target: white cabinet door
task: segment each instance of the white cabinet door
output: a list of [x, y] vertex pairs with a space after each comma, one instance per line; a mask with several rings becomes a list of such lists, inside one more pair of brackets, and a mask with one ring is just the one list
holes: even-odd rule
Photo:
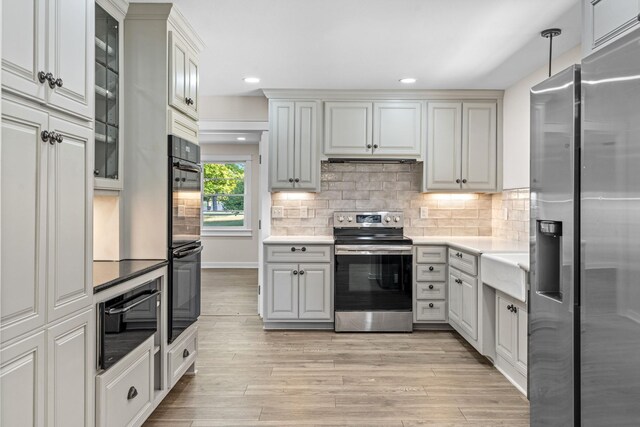
[[56, 79], [61, 79], [62, 85], [49, 90], [49, 103], [69, 112], [93, 119], [94, 69], [94, 0], [48, 0], [48, 29], [47, 62], [49, 70]]
[[199, 115], [199, 65], [197, 56], [190, 51], [189, 54], [186, 66], [186, 73], [188, 81], [187, 87], [186, 96], [189, 101], [187, 107], [190, 112], [190, 116], [197, 120]]
[[270, 104], [270, 153], [269, 163], [270, 173], [270, 191], [286, 189], [292, 189], [294, 180], [294, 137], [295, 103], [286, 101], [272, 101]]
[[175, 108], [192, 117], [193, 111], [187, 104], [187, 100], [189, 89], [189, 67], [188, 62], [189, 54], [189, 50], [186, 44], [180, 36], [175, 31], [169, 31], [169, 104]]
[[478, 290], [477, 279], [462, 273], [460, 273], [461, 297], [461, 317], [459, 325], [469, 334], [471, 338], [475, 340], [477, 339], [478, 320]]
[[49, 426], [64, 427], [81, 427], [91, 425], [94, 418], [92, 413], [93, 401], [93, 350], [95, 346], [94, 331], [95, 331], [93, 310], [88, 310], [51, 328], [47, 331], [48, 391], [47, 417]]
[[514, 316], [511, 310], [512, 304], [511, 300], [498, 293], [496, 296], [496, 352], [510, 363], [513, 364], [515, 357], [515, 349], [514, 340], [516, 332], [514, 329]]
[[515, 358], [515, 366], [525, 377], [527, 373], [528, 353], [528, 315], [526, 307], [524, 303], [518, 302], [515, 304], [516, 310], [514, 324], [515, 324], [516, 344], [517, 344]]
[[45, 66], [46, 36], [45, 32], [46, 24], [46, 0], [4, 0], [2, 7], [2, 83], [3, 89], [7, 89], [37, 100], [44, 101], [49, 86], [39, 82], [38, 74], [40, 71], [47, 72]]
[[90, 147], [91, 130], [57, 118], [50, 118], [49, 128], [63, 137], [62, 141], [50, 147], [48, 165], [48, 299], [48, 320], [52, 321], [91, 304], [93, 299], [92, 278], [87, 275], [86, 263], [92, 259], [92, 251], [87, 242], [88, 213], [87, 198], [87, 187], [93, 183], [92, 176], [87, 173], [87, 165], [91, 164], [93, 153]]
[[46, 256], [46, 181], [46, 156], [49, 144], [41, 139], [41, 132], [48, 129], [48, 115], [42, 111], [5, 100], [2, 103], [2, 143], [0, 147], [1, 234], [0, 319], [0, 343], [45, 324]]
[[298, 306], [299, 302], [298, 291], [298, 264], [267, 264], [267, 303], [266, 316], [267, 320], [294, 319], [298, 319]]
[[0, 425], [4, 427], [45, 426], [45, 333], [41, 332], [5, 348], [0, 351]]
[[421, 133], [422, 103], [418, 102], [378, 102], [373, 104], [373, 153], [379, 155], [400, 156], [398, 155], [415, 156], [421, 155]]
[[450, 268], [449, 271], [449, 317], [450, 321], [456, 324], [460, 325], [462, 316], [462, 304], [461, 285], [459, 282], [459, 274], [454, 270]]
[[319, 172], [318, 174], [319, 163], [317, 155], [317, 104], [314, 102], [295, 102], [295, 109], [294, 155], [294, 188], [302, 190], [313, 190], [317, 191], [319, 186]]
[[299, 264], [299, 319], [327, 320], [331, 320], [332, 316], [331, 297], [331, 269], [329, 264]]
[[591, 31], [585, 31], [586, 34], [592, 33], [592, 38], [589, 42], [589, 48], [597, 47], [606, 43], [634, 27], [638, 25], [638, 15], [640, 12], [640, 1], [636, 0], [601, 0], [597, 1], [589, 0], [584, 8], [592, 10], [587, 11], [587, 16], [592, 17], [591, 21], [586, 24], [592, 26]]
[[425, 162], [426, 190], [459, 190], [461, 186], [461, 152], [462, 104], [458, 102], [428, 102], [428, 109], [427, 158]]
[[373, 104], [370, 102], [325, 102], [324, 115], [325, 124], [324, 139], [324, 154], [328, 156], [331, 155], [360, 155], [372, 153], [372, 112]]
[[496, 176], [497, 154], [497, 135], [496, 131], [497, 123], [496, 103], [464, 103], [462, 123], [463, 127], [462, 134], [462, 189], [472, 191], [495, 191], [497, 183]]

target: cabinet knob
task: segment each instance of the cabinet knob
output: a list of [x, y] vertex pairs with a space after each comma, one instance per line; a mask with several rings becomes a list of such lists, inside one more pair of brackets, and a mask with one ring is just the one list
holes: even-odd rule
[[98, 171], [100, 170], [96, 169], [93, 171], [94, 176], [98, 176], [100, 172]]
[[[57, 81], [53, 75], [52, 73], [45, 73], [44, 71], [40, 71], [38, 74], [38, 79], [40, 83], [43, 83], [48, 82], [49, 85], [52, 89], [56, 87]], [[61, 81], [60, 86], [62, 85], [62, 79], [57, 79]]]
[[294, 270], [292, 271], [293, 275], [297, 275], [298, 273], [298, 271]]
[[62, 87], [63, 85], [63, 80], [61, 78], [57, 78], [54, 83], [56, 87]]
[[511, 304], [506, 307], [509, 311], [513, 311], [513, 307]]
[[40, 135], [43, 142], [47, 142], [50, 141], [50, 132], [46, 131], [48, 130], [44, 130], [42, 131], [41, 131]]
[[455, 182], [459, 184], [461, 181], [460, 179], [456, 179], [456, 181]]
[[127, 398], [127, 400], [131, 400], [135, 398], [138, 394], [138, 393], [137, 389], [133, 386], [132, 385], [128, 391]]
[[304, 270], [300, 270], [299, 273], [300, 275], [304, 275], [305, 273], [305, 271]]
[[54, 137], [56, 142], [58, 143], [62, 143], [64, 141], [64, 137], [61, 134], [55, 133], [55, 137]]
[[306, 247], [302, 247], [301, 250], [302, 252], [306, 252], [307, 248], [306, 250]]
[[296, 248], [295, 247], [291, 247], [291, 252], [296, 252]]
[[295, 178], [294, 180], [297, 184], [298, 182], [299, 184], [300, 180], [299, 178]]
[[518, 312], [518, 308], [516, 306], [512, 306], [512, 311], [514, 314]]
[[430, 285], [428, 286], [430, 290], [434, 289], [434, 285]]
[[433, 271], [434, 269], [433, 265], [432, 267], [431, 265], [429, 268], [429, 271]]
[[367, 149], [371, 149], [372, 147], [372, 145], [371, 144], [367, 144]]
[[377, 149], [378, 147], [377, 143], [376, 145], [375, 143], [373, 146], [374, 149]]
[[291, 184], [292, 183], [294, 182], [293, 178], [289, 178], [288, 180]]
[[432, 308], [434, 307], [434, 304], [433, 303], [429, 303], [429, 307]]
[[467, 182], [467, 179], [463, 179], [462, 182], [464, 184], [468, 183]]
[[190, 354], [189, 350], [185, 348], [183, 352], [183, 358], [187, 358]]

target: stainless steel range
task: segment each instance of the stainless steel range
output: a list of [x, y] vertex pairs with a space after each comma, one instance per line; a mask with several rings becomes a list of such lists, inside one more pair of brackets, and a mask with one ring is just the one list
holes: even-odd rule
[[412, 240], [403, 235], [404, 216], [402, 212], [336, 212], [334, 216], [335, 262], [335, 331], [358, 331], [411, 332], [413, 319], [412, 308]]

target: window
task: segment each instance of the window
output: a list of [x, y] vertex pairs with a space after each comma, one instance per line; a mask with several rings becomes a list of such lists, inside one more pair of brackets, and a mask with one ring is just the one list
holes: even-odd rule
[[251, 163], [250, 156], [236, 156], [232, 158], [203, 157], [202, 223], [203, 235], [251, 235], [250, 204], [250, 179]]

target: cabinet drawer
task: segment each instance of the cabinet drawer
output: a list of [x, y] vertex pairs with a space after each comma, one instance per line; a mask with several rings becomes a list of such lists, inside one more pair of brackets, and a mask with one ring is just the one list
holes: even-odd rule
[[172, 108], [168, 108], [168, 127], [171, 131], [170, 133], [194, 143], [198, 144], [199, 132], [197, 123], [194, 119], [183, 114]]
[[426, 264], [422, 265], [416, 265], [416, 281], [445, 281], [446, 277], [446, 264]]
[[417, 301], [416, 308], [416, 321], [446, 321], [446, 301]]
[[177, 343], [168, 353], [168, 365], [170, 386], [173, 387], [195, 360], [197, 355], [198, 344], [197, 333], [197, 327], [182, 340]]
[[423, 247], [416, 247], [416, 263], [447, 263], [447, 251], [446, 247], [434, 246], [427, 246]]
[[416, 300], [435, 299], [445, 299], [445, 282], [418, 282], [416, 286]]
[[477, 256], [455, 249], [449, 249], [448, 254], [449, 261], [449, 265], [454, 267], [463, 272], [473, 275], [477, 275], [478, 267], [478, 260]]
[[96, 377], [97, 399], [97, 427], [117, 427], [139, 425], [151, 409], [154, 389], [153, 385], [154, 377], [154, 354], [153, 337], [150, 337], [147, 341], [103, 374]]
[[332, 254], [331, 245], [315, 245], [292, 244], [288, 245], [268, 245], [266, 251], [266, 262], [291, 262], [295, 263], [308, 262], [331, 262], [331, 256]]

